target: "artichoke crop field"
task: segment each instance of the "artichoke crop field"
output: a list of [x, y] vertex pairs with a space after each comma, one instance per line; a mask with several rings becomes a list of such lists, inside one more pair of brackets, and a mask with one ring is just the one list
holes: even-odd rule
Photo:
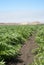
[[[32, 51], [37, 55], [35, 55], [35, 57], [34, 62], [30, 65], [44, 65], [44, 25], [40, 25], [39, 27], [38, 25], [37, 33], [35, 39], [36, 43], [38, 44], [38, 48]], [[36, 54], [36, 53], [37, 53], [38, 54]]]
[[22, 44], [24, 44], [24, 43], [28, 38], [29, 37], [30, 37], [35, 29], [36, 29], [35, 26], [31, 26], [25, 25], [26, 26], [22, 25], [24, 26], [16, 25], [17, 26], [9, 25], [11, 26], [7, 25], [3, 25], [1, 26], [0, 27], [0, 65], [5, 65], [5, 60], [7, 60], [8, 58], [8, 60], [12, 58], [13, 56], [15, 58], [19, 53], [20, 47], [21, 49]]
[[33, 31], [34, 33], [36, 31], [35, 35], [36, 33], [35, 40], [35, 41], [38, 46], [38, 48], [34, 49], [33, 48], [33, 52], [35, 55], [34, 62], [30, 65], [44, 65], [44, 25], [3, 25], [1, 26], [0, 27], [0, 65], [6, 65], [6, 60], [10, 60], [12, 58], [16, 58], [19, 54], [19, 52], [23, 44], [25, 44], [25, 43], [28, 39], [28, 38], [32, 36], [33, 33], [34, 35]]

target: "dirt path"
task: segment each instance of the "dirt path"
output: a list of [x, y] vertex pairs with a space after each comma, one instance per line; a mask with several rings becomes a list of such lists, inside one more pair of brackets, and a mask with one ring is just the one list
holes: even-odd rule
[[33, 34], [23, 46], [20, 51], [21, 55], [19, 55], [17, 61], [16, 59], [16, 63], [7, 64], [10, 65], [28, 65], [33, 62], [34, 58], [34, 53], [33, 55], [31, 51], [37, 47], [36, 43], [35, 42], [35, 34]]

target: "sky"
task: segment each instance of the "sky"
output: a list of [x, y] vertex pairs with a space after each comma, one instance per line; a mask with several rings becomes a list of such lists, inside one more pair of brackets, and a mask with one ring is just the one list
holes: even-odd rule
[[2, 22], [7, 23], [15, 23], [24, 22], [28, 22], [39, 21], [43, 23], [44, 23], [44, 0], [0, 0], [0, 23], [4, 23]]

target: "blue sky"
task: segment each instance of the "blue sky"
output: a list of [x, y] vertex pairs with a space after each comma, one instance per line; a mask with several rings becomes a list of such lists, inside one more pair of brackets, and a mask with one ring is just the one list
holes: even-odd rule
[[0, 22], [28, 22], [37, 21], [44, 22], [44, 0], [0, 0]]

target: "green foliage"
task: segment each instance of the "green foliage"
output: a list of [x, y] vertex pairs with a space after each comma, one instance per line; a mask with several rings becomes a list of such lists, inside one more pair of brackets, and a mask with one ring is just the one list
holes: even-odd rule
[[5, 62], [1, 61], [0, 64], [1, 65], [5, 65]]
[[[3, 62], [4, 60], [6, 60], [11, 58], [14, 57], [15, 58], [19, 54], [19, 51], [22, 45], [28, 39], [29, 36], [31, 36], [34, 30], [36, 30], [36, 27], [35, 26], [28, 26], [27, 24], [26, 26], [20, 26], [20, 25], [16, 25], [16, 26], [10, 26], [8, 25], [8, 26], [5, 25], [5, 26], [0, 26], [0, 65], [5, 65], [5, 63]], [[3, 60], [3, 59], [5, 59]], [[2, 60], [3, 60], [3, 61]]]
[[36, 39], [35, 40], [39, 47], [33, 50], [34, 51], [32, 51], [35, 55], [36, 53], [34, 61], [31, 65], [44, 65], [44, 26], [40, 25], [42, 26], [39, 26], [37, 30]]

